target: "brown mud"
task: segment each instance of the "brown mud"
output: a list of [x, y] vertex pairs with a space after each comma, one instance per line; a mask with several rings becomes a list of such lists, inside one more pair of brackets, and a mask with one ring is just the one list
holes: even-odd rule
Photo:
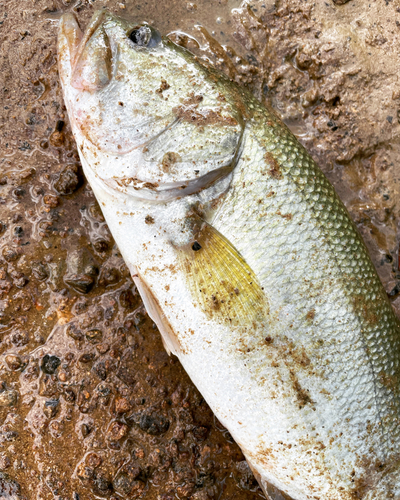
[[105, 5], [115, 13], [140, 21], [146, 20], [221, 69], [275, 109], [312, 154], [340, 194], [363, 235], [387, 292], [400, 313], [399, 227], [400, 215], [400, 49], [400, 2], [396, 0], [356, 2], [293, 0], [252, 0], [241, 6], [239, 0], [162, 1], [158, 0], [87, 1], [38, 0], [34, 2], [0, 1], [0, 421], [0, 498], [47, 500], [126, 499], [254, 499], [263, 497], [238, 447], [215, 418], [177, 360], [165, 353], [157, 330], [147, 314], [89, 187], [83, 177], [64, 107], [57, 72], [56, 42], [57, 22], [60, 14], [73, 8], [84, 26], [95, 9]]

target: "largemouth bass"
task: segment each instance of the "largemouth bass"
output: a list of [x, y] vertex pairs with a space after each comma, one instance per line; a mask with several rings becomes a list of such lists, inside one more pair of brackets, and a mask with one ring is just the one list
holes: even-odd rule
[[339, 500], [384, 500], [400, 498], [400, 324], [391, 307], [362, 240], [330, 183], [281, 120], [249, 93], [146, 24], [131, 23], [105, 11], [97, 11], [83, 34], [74, 15], [64, 14], [59, 30], [59, 67], [65, 101], [84, 170], [150, 316], [159, 327], [166, 349], [176, 355], [214, 412], [240, 446], [268, 498]]

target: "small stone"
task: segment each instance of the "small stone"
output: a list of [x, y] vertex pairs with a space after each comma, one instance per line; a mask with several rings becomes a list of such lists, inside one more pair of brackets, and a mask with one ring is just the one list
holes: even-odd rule
[[236, 468], [239, 474], [233, 476], [242, 489], [247, 490], [251, 490], [257, 486], [257, 482], [253, 474], [246, 461], [242, 460], [236, 464]]
[[120, 494], [125, 496], [129, 496], [129, 498], [136, 498], [137, 495], [142, 492], [145, 485], [142, 481], [137, 480], [141, 473], [141, 470], [137, 464], [133, 463], [129, 463], [124, 466], [113, 480], [113, 485], [116, 492]]
[[67, 165], [60, 173], [58, 178], [54, 184], [55, 189], [62, 195], [67, 195], [71, 194], [81, 185], [82, 181], [82, 176], [80, 170], [79, 164], [73, 164], [71, 165]]
[[45, 401], [43, 411], [47, 418], [54, 418], [58, 412], [59, 408], [59, 400], [57, 399], [51, 399], [53, 400], [49, 400]]
[[108, 430], [107, 435], [107, 439], [110, 441], [118, 441], [120, 440], [127, 435], [129, 429], [127, 425], [121, 422], [115, 421], [113, 422], [112, 422]]
[[100, 466], [102, 462], [102, 458], [97, 454], [93, 452], [87, 455], [85, 459], [85, 464], [86, 462], [87, 466], [92, 468], [95, 469], [95, 468]]
[[38, 391], [40, 396], [50, 397], [55, 396], [58, 392], [57, 384], [56, 383], [52, 378], [50, 375], [45, 375], [41, 377], [39, 384], [39, 389]]
[[59, 199], [57, 196], [53, 195], [45, 195], [43, 199], [44, 203], [50, 207], [50, 208], [54, 208], [58, 206], [59, 204]]
[[132, 480], [128, 475], [124, 473], [120, 473], [113, 482], [113, 485], [116, 492], [122, 495], [129, 495], [130, 500], [131, 499], [139, 497], [143, 492], [145, 485], [142, 481], [138, 480]]
[[97, 240], [93, 245], [96, 251], [100, 253], [102, 252], [106, 252], [108, 249], [109, 245], [107, 241], [102, 239], [101, 240]]
[[193, 483], [187, 483], [182, 486], [178, 486], [177, 488], [177, 492], [179, 496], [179, 498], [186, 498], [190, 497], [193, 492], [195, 488], [195, 484]]
[[89, 480], [93, 478], [94, 474], [94, 473], [93, 469], [87, 466], [83, 463], [82, 463], [78, 465], [77, 470], [77, 476], [82, 480]]
[[84, 438], [85, 438], [91, 433], [92, 429], [89, 425], [84, 423], [84, 424], [81, 425], [81, 433], [83, 437]]
[[105, 343], [100, 344], [96, 345], [96, 348], [99, 353], [100, 354], [102, 355], [106, 353], [110, 348], [109, 344]]
[[26, 365], [19, 356], [11, 354], [5, 356], [5, 360], [7, 365], [10, 370], [15, 371], [19, 370], [26, 366]]
[[79, 341], [83, 340], [83, 333], [79, 329], [75, 323], [69, 323], [66, 329], [66, 334], [76, 341]]
[[101, 277], [100, 282], [101, 284], [106, 286], [109, 285], [113, 285], [119, 282], [121, 278], [120, 272], [115, 268], [109, 268], [105, 269]]
[[19, 483], [9, 477], [8, 474], [2, 473], [0, 471], [0, 494], [2, 495], [0, 498], [6, 500], [23, 500], [24, 497], [21, 496], [21, 489]]
[[101, 361], [95, 365], [92, 369], [95, 374], [99, 377], [99, 379], [103, 381], [106, 380], [107, 376], [107, 369], [105, 363], [102, 361]]
[[57, 356], [51, 355], [46, 354], [42, 359], [41, 366], [42, 371], [45, 373], [50, 375], [55, 373], [61, 362], [59, 358]]
[[103, 335], [101, 330], [95, 328], [87, 331], [85, 335], [87, 340], [92, 343], [96, 343], [100, 341], [101, 341]]
[[83, 353], [78, 359], [79, 362], [83, 363], [87, 363], [91, 362], [95, 358], [95, 354], [91, 353]]
[[210, 497], [205, 490], [201, 490], [196, 492], [190, 497], [191, 499], [192, 500], [210, 500]]
[[11, 407], [16, 405], [18, 400], [18, 392], [13, 389], [9, 389], [11, 390], [6, 390], [0, 393], [0, 407]]
[[89, 292], [93, 288], [95, 281], [93, 277], [85, 274], [74, 274], [65, 278], [65, 283], [71, 286], [75, 290], [85, 294]]
[[37, 280], [42, 281], [48, 278], [49, 274], [47, 269], [42, 263], [38, 262], [37, 262], [33, 264], [32, 268], [32, 272], [34, 276]]
[[49, 142], [55, 147], [61, 147], [63, 144], [65, 139], [64, 134], [60, 131], [56, 130], [50, 135]]
[[22, 330], [18, 330], [11, 335], [11, 340], [13, 344], [17, 347], [21, 347], [28, 344], [29, 340], [29, 335], [27, 331]]
[[15, 199], [20, 200], [26, 193], [26, 192], [23, 188], [19, 187], [18, 187], [13, 190], [12, 194]]
[[131, 408], [131, 406], [129, 402], [126, 398], [122, 397], [118, 397], [115, 401], [115, 412], [121, 414], [128, 412]]
[[152, 414], [143, 414], [140, 416], [139, 425], [140, 429], [152, 435], [160, 435], [164, 433], [168, 430], [170, 423], [166, 418], [159, 414], [154, 413]]
[[113, 487], [111, 482], [103, 473], [99, 473], [94, 475], [93, 482], [93, 490], [95, 493], [99, 493], [100, 495], [104, 495], [113, 490]]
[[132, 386], [136, 384], [137, 370], [137, 365], [134, 354], [131, 349], [127, 349], [124, 354], [119, 364], [118, 372], [116, 372], [117, 377], [128, 386]]
[[333, 0], [333, 2], [337, 5], [342, 5], [348, 2], [349, 1], [351, 0]]
[[206, 439], [208, 433], [208, 429], [206, 427], [200, 426], [198, 426], [193, 429], [193, 435], [198, 441], [202, 441]]
[[75, 393], [72, 388], [68, 387], [64, 389], [64, 391], [63, 396], [66, 402], [71, 403], [72, 403], [75, 401], [76, 397]]
[[2, 254], [4, 259], [8, 262], [13, 262], [17, 260], [19, 256], [19, 252], [14, 248], [11, 247], [7, 245], [3, 248]]
[[23, 288], [29, 281], [26, 276], [22, 275], [21, 276], [15, 277], [13, 280], [13, 284], [18, 288]]

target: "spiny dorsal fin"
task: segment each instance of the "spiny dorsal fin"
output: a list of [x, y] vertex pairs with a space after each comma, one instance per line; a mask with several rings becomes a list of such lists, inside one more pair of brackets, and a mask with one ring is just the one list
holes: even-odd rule
[[183, 268], [187, 276], [188, 285], [193, 297], [207, 316], [213, 319], [218, 319], [234, 326], [252, 326], [265, 320], [269, 310], [267, 298], [257, 279], [255, 274], [237, 250], [227, 239], [208, 223], [202, 222], [199, 230], [195, 232], [195, 237], [191, 243], [179, 249]]

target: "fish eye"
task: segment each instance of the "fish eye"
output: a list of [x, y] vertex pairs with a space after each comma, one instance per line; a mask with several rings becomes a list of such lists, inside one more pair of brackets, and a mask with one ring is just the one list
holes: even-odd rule
[[158, 31], [151, 27], [147, 25], [138, 26], [133, 29], [128, 36], [131, 41], [138, 47], [143, 47], [152, 48], [157, 46], [161, 41], [161, 35]]

